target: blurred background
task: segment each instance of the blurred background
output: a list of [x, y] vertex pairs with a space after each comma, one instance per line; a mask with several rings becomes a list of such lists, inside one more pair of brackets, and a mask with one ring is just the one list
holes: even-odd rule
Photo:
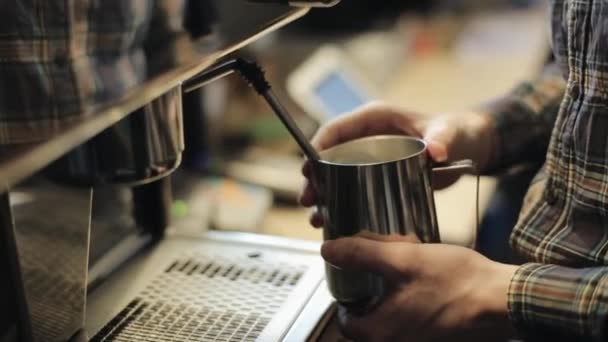
[[[308, 136], [312, 136], [322, 123], [371, 100], [382, 100], [429, 115], [469, 110], [507, 92], [519, 82], [535, 77], [550, 58], [546, 4], [542, 1], [524, 0], [465, 0], [403, 1], [346, 0], [334, 8], [312, 11], [308, 16], [239, 52], [243, 56], [256, 60], [264, 67], [273, 87]], [[196, 234], [206, 229], [238, 230], [319, 240], [322, 234], [308, 226], [309, 211], [298, 206], [297, 195], [303, 183], [300, 171], [302, 160], [296, 145], [265, 103], [239, 77], [230, 77], [216, 82], [185, 98], [186, 153], [183, 167], [173, 179], [176, 195], [171, 214], [182, 232]], [[523, 193], [529, 180], [525, 173], [497, 178], [481, 178], [480, 203], [484, 219], [479, 237], [482, 250], [496, 260], [510, 259], [509, 249], [504, 242], [516, 217]], [[473, 245], [475, 238], [475, 177], [465, 177], [452, 188], [436, 193], [437, 209], [443, 242]], [[236, 13], [231, 17], [236, 23], [223, 22], [212, 37], [194, 27], [189, 29], [202, 50], [230, 37], [230, 27], [247, 20], [247, 13]], [[213, 11], [232, 11], [229, 3]], [[196, 181], [202, 174], [206, 182]]]

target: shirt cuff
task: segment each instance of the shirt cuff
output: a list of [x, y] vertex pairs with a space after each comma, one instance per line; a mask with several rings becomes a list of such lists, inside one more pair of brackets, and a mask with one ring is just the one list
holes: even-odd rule
[[605, 329], [608, 322], [608, 268], [603, 267], [580, 269], [567, 268], [553, 265], [533, 264], [526, 264], [519, 268], [512, 279], [508, 293], [509, 313], [510, 320], [525, 341], [605, 341], [606, 337]]

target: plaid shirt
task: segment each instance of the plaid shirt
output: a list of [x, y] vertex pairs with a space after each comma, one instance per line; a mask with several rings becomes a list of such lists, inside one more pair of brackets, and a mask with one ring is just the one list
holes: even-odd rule
[[492, 106], [491, 112], [498, 134], [498, 151], [493, 167], [498, 168], [532, 160], [545, 161], [543, 168], [532, 182], [519, 219], [511, 238], [513, 247], [532, 262], [520, 267], [511, 282], [509, 293], [510, 318], [526, 341], [608, 341], [608, 47], [608, 0], [553, 0], [552, 5], [552, 42], [557, 66], [537, 81], [522, 85], [509, 97]]
[[89, 115], [96, 105], [118, 98], [153, 73], [154, 60], [167, 60], [172, 52], [172, 45], [183, 33], [183, 0], [0, 0], [0, 144], [28, 143], [49, 138], [56, 132], [57, 128], [82, 115]]

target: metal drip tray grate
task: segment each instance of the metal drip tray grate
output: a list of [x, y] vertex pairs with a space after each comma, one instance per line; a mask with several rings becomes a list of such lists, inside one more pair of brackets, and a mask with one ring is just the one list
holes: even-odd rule
[[307, 270], [307, 265], [297, 265], [254, 258], [210, 256], [199, 253], [191, 253], [176, 260], [152, 281], [145, 290], [106, 325], [91, 341], [255, 341], [281, 307]]

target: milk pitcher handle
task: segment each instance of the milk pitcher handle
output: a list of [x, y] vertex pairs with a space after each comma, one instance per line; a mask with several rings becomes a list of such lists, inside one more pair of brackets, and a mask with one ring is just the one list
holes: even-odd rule
[[432, 172], [439, 172], [457, 170], [476, 172], [477, 169], [475, 164], [472, 160], [468, 159], [457, 161], [449, 163], [438, 163], [432, 166]]
[[476, 165], [473, 161], [469, 159], [457, 161], [450, 163], [438, 163], [432, 166], [432, 171], [434, 172], [465, 171], [469, 171], [476, 174], [476, 182], [475, 205], [475, 219], [476, 229], [474, 241], [472, 247], [477, 250], [477, 236], [481, 227], [480, 226], [480, 177], [477, 171]]

